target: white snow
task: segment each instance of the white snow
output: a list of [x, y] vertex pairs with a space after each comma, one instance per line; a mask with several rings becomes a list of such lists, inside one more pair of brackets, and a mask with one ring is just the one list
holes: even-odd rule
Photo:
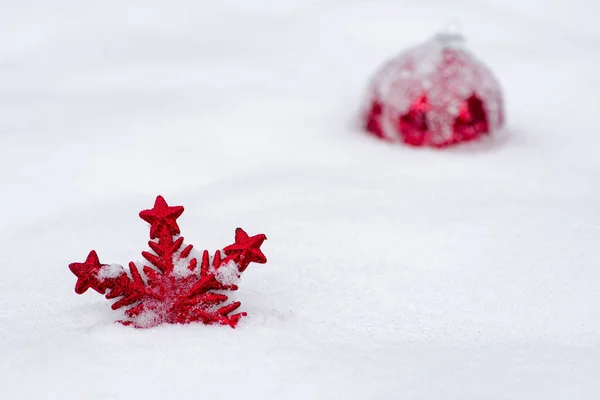
[[122, 274], [126, 273], [122, 265], [116, 264], [107, 264], [102, 267], [98, 272], [98, 278], [101, 280], [108, 278], [115, 278], [121, 275]]
[[[173, 276], [180, 278], [184, 278], [189, 276], [195, 273], [195, 271], [190, 270], [190, 263], [194, 257], [196, 258], [199, 266], [202, 259], [197, 257], [200, 255], [195, 252], [191, 254], [184, 258], [179, 258], [180, 254], [179, 253], [174, 257], [174, 261]], [[181, 247], [182, 251], [188, 245], [184, 243]], [[198, 271], [197, 267], [195, 270]]]
[[225, 285], [233, 285], [238, 284], [241, 276], [238, 269], [238, 265], [232, 261], [230, 261], [221, 265], [215, 272], [215, 276], [218, 281]]
[[135, 326], [143, 328], [149, 328], [154, 327], [161, 321], [162, 315], [154, 310], [145, 310], [145, 311], [131, 319]]
[[[9, 399], [415, 399], [596, 399], [600, 397], [600, 139], [598, 125], [600, 110], [600, 5], [590, 0], [427, 0], [416, 2], [381, 0], [175, 0], [169, 1], [5, 0], [0, 7], [0, 208], [2, 261], [0, 275], [0, 399]], [[234, 331], [228, 327], [170, 326], [139, 330], [113, 323], [122, 316], [110, 310], [110, 303], [92, 290], [78, 297], [68, 263], [83, 260], [95, 248], [102, 263], [126, 264], [147, 249], [148, 229], [137, 213], [153, 206], [156, 194], [187, 209], [179, 220], [185, 242], [211, 252], [233, 242], [238, 225], [250, 234], [265, 233], [267, 264], [248, 267], [235, 294], [248, 314]], [[359, 132], [356, 121], [368, 80], [384, 60], [432, 35], [457, 16], [470, 49], [498, 76], [506, 97], [508, 136], [489, 144], [438, 151], [391, 146]]]

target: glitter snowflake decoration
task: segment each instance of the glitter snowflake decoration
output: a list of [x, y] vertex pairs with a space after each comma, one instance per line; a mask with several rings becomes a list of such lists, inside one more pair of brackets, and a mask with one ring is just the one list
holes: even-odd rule
[[266, 263], [266, 258], [260, 248], [266, 237], [263, 233], [250, 237], [242, 228], [237, 228], [234, 243], [211, 255], [206, 249], [200, 254], [191, 245], [185, 245], [176, 221], [184, 211], [183, 206], [169, 206], [162, 196], [158, 196], [152, 209], [141, 211], [139, 216], [150, 225], [150, 240], [148, 244], [151, 250], [142, 252], [145, 262], [130, 262], [128, 270], [117, 264], [102, 264], [95, 251], [91, 251], [84, 262], [70, 264], [69, 268], [77, 277], [75, 288], [76, 294], [82, 294], [91, 288], [107, 298], [116, 300], [112, 305], [113, 311], [124, 307], [126, 319], [117, 322], [139, 328], [147, 328], [163, 324], [185, 324], [195, 322], [236, 326], [240, 318], [246, 316], [245, 312], [234, 313], [241, 305], [240, 301], [230, 302], [227, 293], [238, 289], [237, 282], [250, 263]]

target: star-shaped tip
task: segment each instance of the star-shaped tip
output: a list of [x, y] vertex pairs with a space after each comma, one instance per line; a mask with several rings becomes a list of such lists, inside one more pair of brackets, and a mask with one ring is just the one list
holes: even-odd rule
[[86, 263], [100, 264], [99, 259], [99, 258], [96, 251], [95, 250], [91, 250], [86, 259]]
[[233, 256], [233, 259], [240, 264], [240, 272], [243, 272], [251, 262], [263, 264], [267, 262], [267, 259], [260, 249], [261, 246], [266, 239], [266, 235], [262, 234], [255, 235], [250, 237], [243, 229], [237, 227], [235, 234], [235, 243], [226, 247], [223, 249], [226, 255]]
[[242, 240], [248, 239], [249, 237], [248, 235], [242, 228], [238, 227], [235, 231], [235, 240], [236, 242]]
[[158, 207], [162, 206], [163, 207], [167, 207], [168, 205], [166, 201], [162, 195], [158, 195], [155, 200], [154, 207]]
[[77, 276], [77, 281], [75, 287], [75, 292], [82, 295], [87, 289], [91, 288], [101, 293], [103, 292], [99, 285], [97, 278], [97, 273], [103, 265], [99, 261], [97, 253], [93, 250], [88, 255], [86, 259], [83, 263], [70, 263], [69, 268], [73, 274]]
[[246, 241], [252, 239], [252, 240], [259, 239], [260, 241], [261, 242], [257, 245], [260, 247], [264, 241], [268, 238], [263, 234], [259, 234], [252, 237], [249, 237], [249, 236], [242, 228], [238, 227], [235, 232], [235, 241], [237, 242], [241, 242]]
[[154, 238], [158, 237], [160, 231], [163, 227], [167, 228], [170, 234], [175, 235], [179, 234], [180, 232], [179, 228], [175, 220], [180, 217], [184, 210], [184, 206], [169, 206], [163, 197], [160, 195], [157, 197], [153, 208], [148, 210], [144, 210], [139, 213], [140, 218], [149, 223], [151, 226], [150, 237]]

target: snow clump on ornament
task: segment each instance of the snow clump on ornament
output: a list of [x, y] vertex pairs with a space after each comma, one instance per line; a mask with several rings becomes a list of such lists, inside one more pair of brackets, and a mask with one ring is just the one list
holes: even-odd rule
[[497, 131], [502, 127], [504, 116], [502, 91], [494, 74], [464, 47], [464, 38], [459, 34], [448, 31], [437, 35], [425, 42], [403, 52], [383, 65], [377, 72], [370, 83], [363, 120], [365, 130], [378, 138], [395, 142], [399, 141], [414, 146], [427, 146], [439, 148], [473, 140]]

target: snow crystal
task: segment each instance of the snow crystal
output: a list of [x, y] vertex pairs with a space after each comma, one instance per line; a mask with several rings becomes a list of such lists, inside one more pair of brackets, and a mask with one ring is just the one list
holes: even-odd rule
[[189, 276], [195, 273], [195, 272], [189, 269], [190, 263], [194, 257], [189, 256], [185, 258], [179, 258], [176, 254], [174, 257], [175, 259], [173, 263], [174, 267], [172, 273], [174, 277], [179, 278], [184, 278]]
[[148, 309], [137, 316], [133, 319], [134, 325], [141, 328], [145, 328], [152, 327], [157, 325], [162, 321], [160, 313], [152, 309]]
[[107, 264], [109, 265], [105, 265], [99, 270], [98, 274], [98, 278], [102, 280], [110, 278], [115, 278], [119, 276], [124, 273], [125, 273], [125, 270], [121, 265], [117, 264]]
[[228, 263], [220, 266], [215, 272], [215, 276], [218, 281], [226, 285], [231, 285], [235, 284], [239, 279], [240, 275], [238, 270], [238, 266], [234, 261], [229, 261]]

